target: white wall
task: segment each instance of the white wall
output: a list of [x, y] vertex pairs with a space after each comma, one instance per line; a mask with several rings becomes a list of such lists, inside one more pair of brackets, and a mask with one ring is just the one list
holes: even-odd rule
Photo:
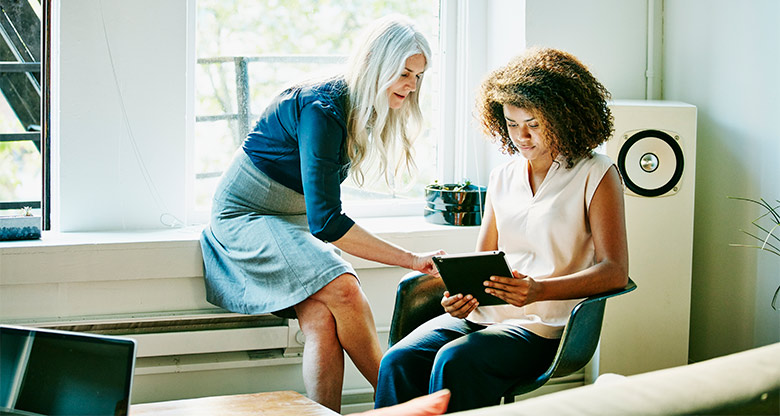
[[[609, 0], [591, 1], [569, 0], [489, 0], [487, 4], [486, 46], [484, 50], [485, 58], [482, 66], [486, 72], [506, 64], [511, 58], [521, 53], [524, 48], [533, 46], [552, 47], [566, 50], [581, 59], [607, 88], [615, 99], [646, 99], [645, 71], [647, 66], [647, 31], [648, 25], [647, 0]], [[485, 156], [478, 159], [478, 165], [484, 167], [480, 172], [486, 183], [490, 168], [506, 161], [507, 157], [498, 152], [495, 145], [485, 146]], [[475, 90], [484, 75], [473, 79]], [[660, 52], [660, 44], [653, 48], [656, 55]], [[479, 134], [479, 127], [474, 125], [473, 132]], [[485, 142], [480, 135], [475, 140]], [[661, 61], [656, 58], [655, 68]], [[660, 33], [660, 24], [655, 30]]]
[[772, 295], [780, 283], [780, 258], [769, 253], [751, 249], [728, 247], [728, 243], [747, 243], [752, 241], [738, 229], [750, 229], [750, 222], [762, 213], [759, 207], [740, 201], [728, 200], [728, 195], [775, 200], [780, 199], [780, 131], [776, 128], [780, 109], [780, 2], [773, 0], [752, 0], [737, 2], [722, 0], [665, 0], [664, 61], [664, 98], [689, 102], [699, 107], [694, 244], [694, 266], [690, 357], [697, 361], [780, 341], [780, 313], [770, 307]]
[[612, 94], [614, 99], [645, 99], [645, 73], [647, 58], [647, 0], [606, 0], [590, 1], [568, 0], [526, 0], [526, 41], [528, 46], [539, 46], [559, 48], [569, 52], [578, 57], [608, 89]]
[[112, 230], [162, 227], [160, 215], [169, 214], [163, 221], [169, 223], [176, 217], [184, 220], [186, 204], [186, 139], [190, 127], [192, 79], [191, 68], [193, 38], [188, 30], [194, 19], [194, 0], [142, 0], [129, 2], [118, 0], [70, 0], [57, 3], [60, 31], [55, 30], [55, 53], [53, 90], [57, 101], [51, 106], [60, 112], [54, 115], [53, 136], [54, 151], [53, 176], [56, 180], [53, 192], [54, 225], [63, 231]]

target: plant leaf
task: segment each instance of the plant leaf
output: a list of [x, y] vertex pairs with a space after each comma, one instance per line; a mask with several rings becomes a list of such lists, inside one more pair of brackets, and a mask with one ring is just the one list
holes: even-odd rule
[[780, 256], [780, 251], [776, 251], [771, 249], [765, 248], [761, 246], [754, 245], [738, 244], [729, 244], [729, 246], [734, 247], [738, 247], [751, 248], [758, 249], [760, 250], [769, 252], [774, 254]]

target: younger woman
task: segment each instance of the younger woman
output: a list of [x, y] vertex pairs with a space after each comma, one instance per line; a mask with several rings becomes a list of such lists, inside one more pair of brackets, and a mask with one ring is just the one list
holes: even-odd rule
[[622, 184], [616, 167], [609, 158], [592, 151], [611, 136], [612, 120], [607, 103], [609, 93], [576, 57], [555, 49], [531, 49], [491, 74], [481, 85], [477, 107], [486, 134], [499, 139], [502, 151], [517, 157], [491, 171], [483, 220], [476, 251], [503, 250], [514, 276], [494, 276], [485, 283], [485, 291], [508, 302], [502, 306], [480, 306], [471, 294], [445, 294], [441, 302], [446, 313], [422, 325], [391, 348], [381, 362], [375, 407], [388, 406], [446, 388], [451, 391], [448, 413], [498, 404], [505, 391], [518, 381], [535, 379], [550, 366], [571, 310], [583, 297], [626, 286], [628, 265]]

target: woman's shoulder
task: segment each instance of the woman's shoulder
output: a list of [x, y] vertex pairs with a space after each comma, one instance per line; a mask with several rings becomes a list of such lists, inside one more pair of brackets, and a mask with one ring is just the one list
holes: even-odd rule
[[526, 166], [526, 159], [519, 157], [514, 157], [509, 160], [498, 165], [491, 170], [490, 177], [490, 181], [492, 182], [510, 179], [515, 177], [519, 174], [523, 173]]
[[605, 170], [614, 165], [614, 161], [608, 156], [602, 153], [596, 151], [592, 151], [589, 155], [585, 156], [575, 163], [574, 168], [580, 168], [577, 170], [590, 170], [594, 169], [599, 170]]
[[599, 152], [593, 151], [591, 153], [591, 158], [594, 162], [595, 163], [603, 165], [610, 165], [614, 164], [614, 162], [610, 157], [605, 154]]
[[300, 85], [298, 96], [299, 104], [301, 108], [311, 105], [321, 108], [326, 112], [342, 120], [346, 119], [346, 114], [347, 86], [346, 81], [342, 78], [336, 77], [317, 82], [313, 82]]
[[588, 183], [594, 183], [598, 184], [611, 167], [615, 165], [613, 161], [607, 155], [594, 151], [589, 155], [582, 158], [571, 168], [562, 169], [560, 176], [563, 179], [570, 181], [576, 180]]

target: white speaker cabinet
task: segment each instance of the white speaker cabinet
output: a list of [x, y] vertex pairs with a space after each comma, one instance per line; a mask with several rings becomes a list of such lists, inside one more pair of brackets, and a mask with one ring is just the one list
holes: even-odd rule
[[607, 301], [598, 362], [598, 372], [628, 375], [687, 364], [688, 358], [692, 262], [696, 130], [697, 107], [686, 103], [661, 101], [615, 101], [609, 104], [614, 117], [615, 133], [602, 150], [616, 162], [624, 181], [626, 218], [629, 254], [629, 274], [639, 287], [633, 292]]

